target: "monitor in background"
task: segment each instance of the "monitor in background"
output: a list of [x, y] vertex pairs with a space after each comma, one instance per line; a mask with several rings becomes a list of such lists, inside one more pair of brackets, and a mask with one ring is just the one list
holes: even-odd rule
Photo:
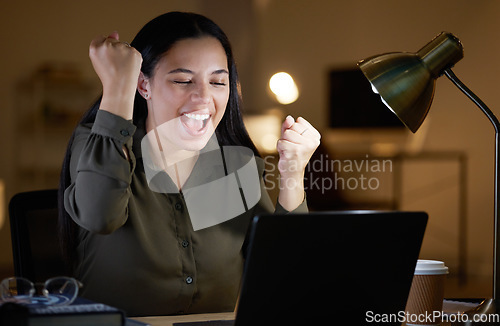
[[[369, 154], [375, 156], [392, 156], [414, 147], [415, 139], [401, 121], [382, 102], [379, 95], [374, 93], [369, 82], [357, 67], [345, 67], [343, 68], [333, 68], [328, 71], [327, 99], [329, 116], [328, 129], [322, 133], [324, 142], [331, 154]], [[418, 138], [425, 137], [425, 131]]]
[[379, 95], [374, 93], [369, 82], [364, 76], [360, 69], [354, 68], [347, 68], [345, 69], [334, 69], [329, 72], [329, 111], [330, 115], [329, 126], [332, 128], [405, 128], [404, 124], [387, 108], [380, 99]]

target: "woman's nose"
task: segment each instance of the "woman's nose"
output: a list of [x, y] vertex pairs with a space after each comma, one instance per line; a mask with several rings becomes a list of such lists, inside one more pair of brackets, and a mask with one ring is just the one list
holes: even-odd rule
[[192, 96], [192, 100], [197, 103], [206, 104], [210, 102], [211, 96], [209, 88], [209, 85], [203, 84], [198, 84], [196, 88], [193, 91]]

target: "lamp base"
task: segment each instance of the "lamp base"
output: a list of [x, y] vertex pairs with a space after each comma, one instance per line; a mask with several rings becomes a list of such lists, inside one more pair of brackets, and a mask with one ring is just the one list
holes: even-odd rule
[[496, 299], [486, 299], [477, 307], [471, 310], [464, 312], [463, 317], [463, 321], [462, 325], [467, 326], [479, 325], [486, 326], [496, 326], [500, 325], [500, 300]]

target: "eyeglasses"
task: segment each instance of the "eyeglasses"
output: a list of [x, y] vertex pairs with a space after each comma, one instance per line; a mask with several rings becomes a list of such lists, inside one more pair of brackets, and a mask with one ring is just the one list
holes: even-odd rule
[[78, 295], [78, 291], [82, 284], [74, 278], [66, 277], [55, 277], [48, 280], [44, 283], [34, 283], [22, 277], [11, 277], [3, 280], [0, 284], [0, 289], [1, 299], [6, 302], [12, 302], [32, 306], [40, 306], [69, 305], [75, 300]]

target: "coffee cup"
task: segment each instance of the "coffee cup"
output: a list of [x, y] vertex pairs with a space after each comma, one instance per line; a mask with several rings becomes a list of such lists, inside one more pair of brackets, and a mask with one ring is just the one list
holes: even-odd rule
[[444, 262], [432, 260], [418, 260], [416, 266], [412, 283], [405, 311], [406, 321], [406, 325], [439, 325], [441, 321], [440, 319], [441, 315], [444, 296], [444, 288], [446, 275], [448, 274], [448, 267], [445, 266]]

